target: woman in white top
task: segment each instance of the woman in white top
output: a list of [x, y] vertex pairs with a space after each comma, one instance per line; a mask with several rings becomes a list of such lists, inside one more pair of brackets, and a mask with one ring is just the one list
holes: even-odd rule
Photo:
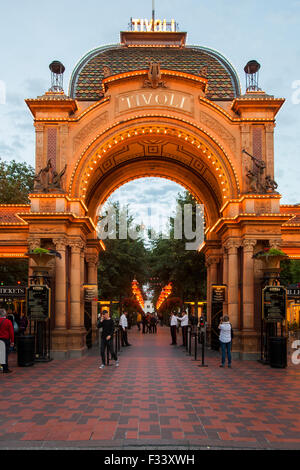
[[225, 366], [225, 362], [226, 354], [227, 352], [228, 362], [228, 367], [231, 368], [231, 346], [232, 338], [231, 333], [232, 327], [229, 321], [229, 317], [228, 316], [224, 316], [221, 320], [219, 327], [220, 331], [220, 334], [219, 339], [221, 347], [222, 355], [222, 363], [219, 367], [224, 367]]

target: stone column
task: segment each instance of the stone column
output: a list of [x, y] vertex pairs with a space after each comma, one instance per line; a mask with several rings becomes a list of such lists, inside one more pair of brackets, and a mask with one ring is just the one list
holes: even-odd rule
[[67, 240], [64, 238], [59, 238], [57, 239], [53, 239], [56, 249], [60, 254], [61, 258], [56, 257], [55, 280], [55, 329], [66, 329], [66, 289], [66, 250]]
[[84, 289], [83, 285], [85, 282], [86, 281], [85, 276], [85, 249], [82, 249], [80, 253], [80, 275], [81, 279], [80, 294], [80, 314], [84, 325]]
[[[29, 251], [31, 251], [35, 249], [40, 247], [41, 242], [40, 238], [36, 238], [31, 236], [28, 239], [28, 247]], [[33, 269], [32, 269], [35, 265], [35, 264], [32, 258], [29, 258], [28, 265], [28, 275], [29, 277], [33, 275]], [[29, 281], [30, 283], [30, 280]]]
[[[96, 254], [94, 255], [88, 255], [86, 258], [88, 265], [88, 283], [90, 284], [94, 284], [98, 286], [98, 278], [97, 274], [98, 262], [98, 255]], [[92, 322], [93, 340], [93, 344], [97, 336], [97, 330], [96, 326], [97, 320], [97, 303], [96, 301], [92, 301]]]
[[85, 326], [83, 324], [83, 319], [81, 315], [81, 276], [81, 251], [84, 245], [81, 240], [73, 240], [68, 243], [71, 247], [71, 267], [70, 278], [71, 282], [70, 289], [71, 311], [71, 329], [79, 329]]
[[[223, 275], [222, 280], [223, 278], [223, 285], [224, 283], [227, 287], [228, 285], [228, 255], [227, 251], [224, 246], [223, 251]], [[228, 288], [226, 288], [226, 297], [225, 301], [223, 305], [223, 314], [226, 315], [228, 314]]]
[[238, 297], [238, 281], [239, 283], [238, 274], [238, 248], [240, 245], [240, 241], [232, 239], [234, 240], [229, 240], [226, 244], [226, 248], [228, 252], [228, 314], [230, 318], [230, 321], [234, 329], [238, 329], [239, 325]]
[[207, 273], [207, 320], [209, 325], [211, 325], [211, 308], [212, 294], [212, 290], [211, 286], [217, 283], [217, 264], [219, 261], [219, 257], [209, 256], [206, 261]]
[[244, 239], [243, 242], [243, 307], [243, 330], [254, 330], [254, 270], [253, 249], [256, 244], [256, 240], [250, 239]]

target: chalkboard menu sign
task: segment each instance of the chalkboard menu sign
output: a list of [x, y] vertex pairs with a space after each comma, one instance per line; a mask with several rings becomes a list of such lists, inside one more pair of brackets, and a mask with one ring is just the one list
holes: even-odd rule
[[226, 286], [221, 285], [217, 286], [218, 285], [213, 285], [212, 288], [212, 302], [225, 302], [225, 298]]
[[286, 304], [287, 292], [285, 287], [281, 286], [266, 286], [263, 290], [263, 317], [265, 321], [270, 322], [279, 322], [286, 319]]
[[98, 294], [97, 289], [97, 285], [91, 284], [90, 285], [86, 284], [85, 286], [84, 284], [84, 299], [86, 302], [90, 302], [97, 298]]
[[50, 288], [47, 286], [31, 286], [27, 288], [27, 315], [29, 319], [41, 321], [49, 319], [50, 309]]

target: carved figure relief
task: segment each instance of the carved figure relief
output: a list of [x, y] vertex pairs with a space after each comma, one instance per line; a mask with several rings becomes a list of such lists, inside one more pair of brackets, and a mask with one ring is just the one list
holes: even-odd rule
[[148, 88], [153, 88], [155, 89], [159, 87], [165, 88], [166, 86], [165, 82], [161, 80], [160, 63], [152, 62], [150, 62], [149, 67], [148, 76], [148, 80], [145, 80], [144, 83], [143, 87]]
[[35, 183], [34, 192], [42, 192], [46, 193], [53, 192], [63, 192], [62, 188], [61, 183], [62, 178], [66, 170], [67, 165], [58, 173], [53, 169], [51, 160], [49, 159], [46, 167], [41, 169], [38, 174], [35, 175], [34, 180]]

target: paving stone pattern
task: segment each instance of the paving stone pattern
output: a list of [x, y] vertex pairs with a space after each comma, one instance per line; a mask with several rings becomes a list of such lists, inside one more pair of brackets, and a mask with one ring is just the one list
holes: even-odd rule
[[119, 369], [112, 365], [101, 370], [98, 349], [94, 347], [85, 358], [36, 364], [32, 367], [25, 368], [16, 366], [16, 354], [10, 355], [10, 364], [14, 371], [12, 375], [0, 374], [1, 403], [0, 408], [0, 448], [29, 446], [42, 447], [46, 445], [66, 446], [106, 446], [118, 448], [129, 446], [153, 445], [171, 447], [190, 446], [204, 446], [236, 448], [300, 448], [300, 366], [289, 365], [287, 369], [274, 369], [252, 361], [234, 361], [232, 369], [219, 368], [219, 353], [208, 352], [207, 368], [202, 368], [180, 346], [170, 346], [169, 328], [159, 328], [157, 335], [143, 335], [134, 329], [129, 331], [131, 347], [121, 349]]

